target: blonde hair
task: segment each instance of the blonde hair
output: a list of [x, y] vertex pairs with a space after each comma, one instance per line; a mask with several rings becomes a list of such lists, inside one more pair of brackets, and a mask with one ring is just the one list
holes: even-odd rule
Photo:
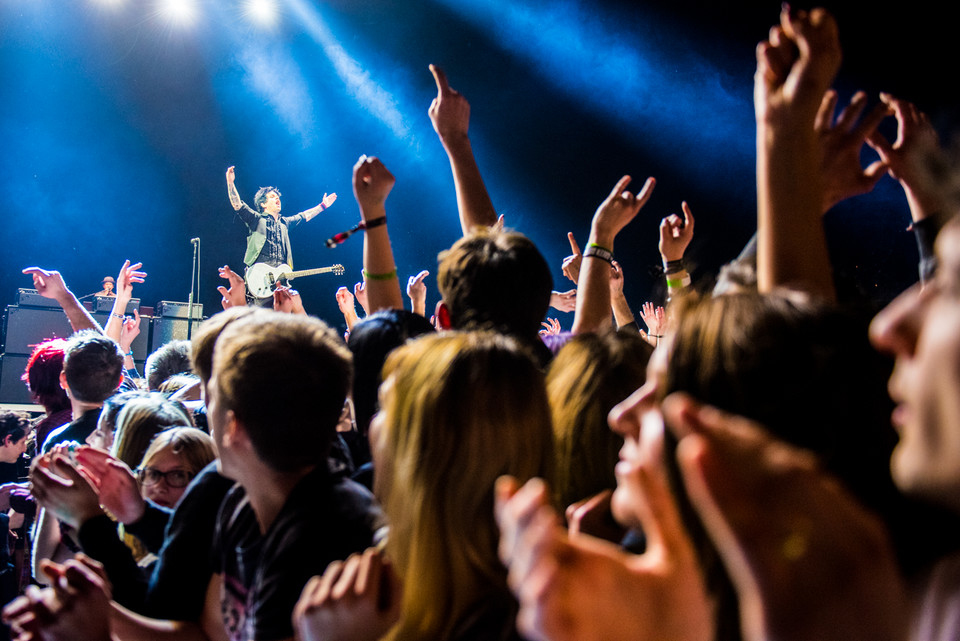
[[154, 437], [143, 456], [140, 467], [144, 468], [150, 465], [153, 459], [164, 450], [169, 448], [172, 453], [181, 459], [188, 473], [193, 477], [216, 458], [213, 440], [208, 434], [196, 428], [190, 427], [174, 427], [161, 432]]
[[159, 393], [152, 393], [139, 398], [133, 398], [123, 406], [116, 418], [115, 439], [112, 452], [114, 456], [125, 463], [132, 469], [138, 467], [150, 443], [158, 433], [169, 427], [180, 426], [192, 426], [193, 422], [189, 413], [181, 403], [169, 400]]
[[550, 477], [553, 459], [552, 431], [543, 375], [515, 340], [485, 331], [422, 337], [395, 351], [386, 362], [383, 376], [390, 381], [383, 400], [384, 419], [377, 442], [390, 472], [386, 487], [376, 485], [392, 528], [387, 549], [404, 583], [402, 617], [390, 637], [396, 639], [446, 639], [473, 613], [484, 607], [502, 608], [506, 624], [512, 625], [516, 605], [506, 585], [506, 573], [497, 556], [498, 532], [493, 513], [493, 485], [498, 476], [510, 473], [522, 482], [533, 477]]
[[653, 349], [636, 333], [610, 331], [600, 334], [582, 334], [575, 337], [562, 348], [550, 366], [547, 376], [547, 389], [551, 407], [556, 448], [556, 478], [552, 486], [554, 503], [561, 508], [605, 490], [617, 487], [614, 471], [624, 439], [610, 429], [607, 420], [609, 411], [644, 383], [646, 366]]

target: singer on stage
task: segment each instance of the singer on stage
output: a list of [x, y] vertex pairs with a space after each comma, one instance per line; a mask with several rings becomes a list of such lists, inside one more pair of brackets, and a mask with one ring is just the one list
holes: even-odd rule
[[273, 186], [262, 187], [257, 191], [254, 200], [256, 211], [241, 200], [235, 185], [235, 169], [232, 165], [226, 172], [226, 178], [230, 203], [248, 229], [247, 246], [243, 264], [248, 268], [257, 263], [265, 263], [273, 267], [283, 264], [293, 267], [291, 247], [288, 228], [310, 220], [335, 202], [337, 198], [336, 193], [324, 194], [322, 201], [314, 207], [292, 216], [280, 217], [281, 203], [279, 190]]

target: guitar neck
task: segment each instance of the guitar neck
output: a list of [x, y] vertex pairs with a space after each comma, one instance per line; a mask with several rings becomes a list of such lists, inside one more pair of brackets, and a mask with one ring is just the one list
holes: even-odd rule
[[334, 266], [303, 270], [295, 271], [284, 273], [283, 277], [289, 280], [299, 277], [333, 272], [340, 268], [336, 265]]

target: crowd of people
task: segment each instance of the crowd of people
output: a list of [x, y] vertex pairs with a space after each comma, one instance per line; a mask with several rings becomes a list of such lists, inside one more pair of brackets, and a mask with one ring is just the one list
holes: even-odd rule
[[[13, 541], [0, 550], [0, 581], [11, 638], [91, 641], [147, 639], [242, 640], [629, 640], [717, 641], [894, 639], [928, 641], [960, 638], [960, 221], [943, 176], [944, 157], [927, 117], [908, 101], [884, 94], [870, 111], [860, 93], [836, 116], [840, 48], [836, 23], [828, 11], [785, 8], [756, 53], [757, 235], [709, 287], [693, 286], [685, 256], [695, 231], [691, 207], [661, 220], [659, 242], [668, 299], [634, 308], [625, 298], [615, 239], [646, 204], [657, 182], [622, 176], [593, 213], [584, 250], [573, 235], [561, 269], [576, 289], [555, 291], [547, 261], [529, 237], [505, 227], [486, 190], [468, 135], [470, 105], [432, 65], [438, 92], [428, 114], [450, 161], [463, 235], [437, 257], [438, 305], [428, 318], [423, 270], [406, 282], [407, 311], [387, 226], [387, 201], [396, 179], [377, 157], [360, 156], [352, 171], [363, 239], [363, 282], [336, 292], [348, 335], [311, 316], [296, 291], [280, 284], [266, 309], [228, 265], [220, 269], [224, 310], [204, 322], [191, 340], [164, 345], [138, 373], [130, 348], [141, 319], [124, 315], [142, 265], [125, 263], [115, 281], [115, 309], [101, 328], [54, 270], [27, 268], [39, 293], [59, 302], [77, 333], [38, 345], [22, 378], [46, 414], [32, 424], [18, 413], [0, 413], [0, 459], [11, 463], [34, 451], [28, 484], [0, 485], [1, 530], [29, 548], [16, 565]], [[875, 315], [856, 300], [838, 300], [821, 216], [836, 204], [867, 192], [889, 174], [906, 193], [920, 254], [919, 282]], [[287, 225], [311, 219], [334, 201], [335, 193], [296, 217], [281, 218], [277, 188], [262, 188], [255, 210], [240, 200], [230, 167], [227, 194], [251, 232], [245, 263], [290, 261]], [[550, 307], [575, 313], [568, 332], [547, 315]], [[876, 130], [885, 118], [895, 118], [899, 136], [891, 143]], [[880, 160], [861, 165], [863, 146], [874, 148]]]

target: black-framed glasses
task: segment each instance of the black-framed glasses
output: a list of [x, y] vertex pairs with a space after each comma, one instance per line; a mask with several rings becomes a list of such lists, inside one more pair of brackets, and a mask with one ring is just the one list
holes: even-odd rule
[[174, 488], [181, 488], [186, 486], [190, 481], [194, 475], [182, 469], [175, 469], [165, 472], [160, 471], [156, 468], [149, 466], [138, 470], [137, 474], [139, 482], [145, 486], [149, 486], [159, 483], [161, 479], [165, 481], [168, 486]]

